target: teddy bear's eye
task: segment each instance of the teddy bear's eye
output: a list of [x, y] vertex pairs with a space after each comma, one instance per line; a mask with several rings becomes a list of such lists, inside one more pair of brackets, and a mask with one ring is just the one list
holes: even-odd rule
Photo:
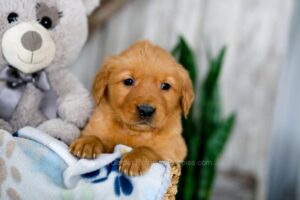
[[48, 17], [47, 16], [43, 17], [40, 21], [40, 23], [44, 28], [48, 29], [51, 29], [52, 27], [52, 20]]
[[7, 19], [10, 24], [17, 21], [19, 16], [17, 13], [12, 12], [12, 13], [9, 14], [7, 18]]
[[59, 24], [60, 20], [63, 16], [63, 12], [60, 11], [57, 6], [51, 6], [46, 3], [46, 0], [45, 2], [39, 3], [37, 3], [36, 8], [36, 18], [39, 23], [46, 29], [51, 30], [55, 28]]

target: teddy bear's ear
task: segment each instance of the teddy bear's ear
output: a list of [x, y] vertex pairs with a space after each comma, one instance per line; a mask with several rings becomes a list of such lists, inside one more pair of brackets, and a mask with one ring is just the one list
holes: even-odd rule
[[83, 3], [85, 7], [87, 15], [89, 15], [100, 5], [100, 1], [102, 0], [82, 0]]

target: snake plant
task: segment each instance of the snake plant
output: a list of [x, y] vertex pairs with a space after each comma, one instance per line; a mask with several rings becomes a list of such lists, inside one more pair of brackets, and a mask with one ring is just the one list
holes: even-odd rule
[[193, 52], [183, 37], [180, 37], [177, 44], [173, 50], [172, 53], [179, 63], [183, 65], [188, 70], [195, 89], [198, 89], [195, 92], [197, 97], [188, 118], [182, 121], [184, 131], [183, 134], [188, 146], [188, 154], [187, 159], [182, 166], [182, 174], [179, 185], [179, 189], [177, 199], [182, 200], [207, 200], [210, 198], [216, 173], [217, 162], [228, 140], [234, 126], [236, 119], [236, 114], [232, 114], [225, 119], [222, 114], [222, 109], [220, 96], [219, 83], [220, 76], [226, 52], [226, 47], [222, 48], [216, 57], [208, 59], [209, 69], [207, 74], [202, 82], [202, 84], [198, 85], [198, 78], [199, 74], [195, 56]]

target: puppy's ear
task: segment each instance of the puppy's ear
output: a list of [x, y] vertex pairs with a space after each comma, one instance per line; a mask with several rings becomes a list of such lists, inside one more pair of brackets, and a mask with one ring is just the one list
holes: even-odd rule
[[99, 105], [102, 99], [103, 98], [104, 98], [108, 85], [108, 81], [110, 72], [109, 72], [107, 64], [104, 64], [97, 74], [95, 79], [94, 82], [92, 91], [96, 104]]
[[189, 76], [187, 71], [185, 70], [183, 70], [182, 74], [181, 72], [182, 78], [182, 91], [181, 102], [181, 107], [184, 117], [187, 118], [188, 114], [194, 100], [195, 96], [194, 94], [192, 82]]

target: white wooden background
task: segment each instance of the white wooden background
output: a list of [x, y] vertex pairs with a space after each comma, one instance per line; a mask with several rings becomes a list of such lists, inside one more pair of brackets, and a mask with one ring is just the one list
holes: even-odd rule
[[136, 41], [142, 39], [149, 39], [167, 49], [171, 49], [175, 43], [178, 35], [183, 34], [196, 52], [202, 76], [206, 68], [205, 53], [210, 48], [215, 54], [223, 45], [227, 45], [229, 49], [222, 77], [222, 90], [225, 112], [238, 111], [238, 121], [235, 131], [227, 148], [221, 160], [219, 167], [221, 172], [237, 172], [255, 177], [258, 185], [256, 195], [257, 199], [264, 199], [266, 168], [273, 111], [276, 93], [279, 70], [285, 57], [289, 27], [293, 4], [293, 0], [165, 0], [133, 0], [115, 15], [109, 22], [92, 34], [88, 43], [76, 64], [72, 69], [80, 78], [86, 86], [90, 87], [99, 65], [106, 56], [118, 53]]
[[268, 192], [268, 200], [300, 200], [300, 144], [299, 146], [300, 139], [300, 93], [299, 89], [300, 81], [300, 69], [299, 67], [300, 59], [299, 55], [300, 51], [300, 1], [295, 1], [294, 6], [294, 11], [291, 29], [290, 38], [289, 51], [284, 66], [281, 71], [279, 88], [278, 93], [278, 99], [277, 99], [272, 132], [272, 142], [269, 167]]

